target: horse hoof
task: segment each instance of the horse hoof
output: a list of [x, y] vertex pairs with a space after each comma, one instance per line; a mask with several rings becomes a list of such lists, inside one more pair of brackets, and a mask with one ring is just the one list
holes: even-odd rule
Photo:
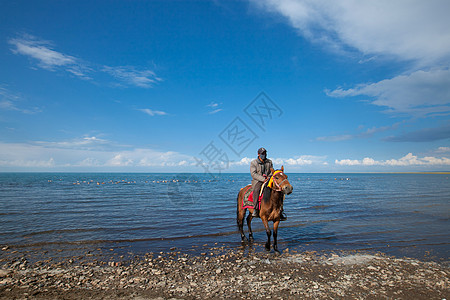
[[274, 253], [277, 255], [280, 255], [281, 254], [279, 250], [278, 249], [274, 249]]
[[270, 251], [270, 245], [265, 245], [265, 249], [268, 251]]
[[248, 242], [248, 240], [245, 236], [241, 238], [241, 242], [244, 243]]
[[254, 240], [253, 236], [250, 236], [249, 238], [249, 242], [253, 242]]

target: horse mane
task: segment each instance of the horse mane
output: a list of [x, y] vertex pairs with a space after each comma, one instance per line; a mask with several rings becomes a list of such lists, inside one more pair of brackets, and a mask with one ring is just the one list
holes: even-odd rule
[[265, 204], [269, 203], [272, 190], [267, 186], [269, 185], [265, 185], [264, 187], [262, 200], [260, 201], [265, 203], [267, 203]]
[[[267, 204], [271, 201], [270, 200], [272, 189], [268, 187], [268, 185], [267, 183], [264, 187], [263, 193], [263, 197], [261, 201]], [[273, 172], [275, 173], [277, 171], [281, 171], [281, 169], [278, 169]], [[270, 176], [273, 177], [273, 176], [274, 175]]]

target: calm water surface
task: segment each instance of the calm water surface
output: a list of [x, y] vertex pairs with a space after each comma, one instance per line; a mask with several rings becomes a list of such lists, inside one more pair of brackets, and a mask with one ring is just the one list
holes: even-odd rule
[[[240, 240], [236, 225], [236, 197], [239, 189], [250, 182], [250, 174], [223, 174], [214, 180], [209, 175], [201, 174], [162, 174], [24, 173], [0, 173], [0, 244], [21, 247], [49, 246], [60, 247], [83, 244], [96, 246], [109, 243], [122, 244], [135, 251], [164, 251], [173, 247], [188, 249], [206, 244], [217, 244], [229, 247], [239, 247]], [[448, 261], [450, 246], [450, 175], [428, 174], [289, 174], [289, 179], [294, 188], [293, 193], [285, 198], [285, 210], [288, 215], [288, 221], [282, 223], [279, 230], [280, 250], [286, 248], [304, 250], [366, 250], [381, 251], [395, 255]], [[263, 243], [266, 238], [260, 219], [253, 222], [257, 242]]]

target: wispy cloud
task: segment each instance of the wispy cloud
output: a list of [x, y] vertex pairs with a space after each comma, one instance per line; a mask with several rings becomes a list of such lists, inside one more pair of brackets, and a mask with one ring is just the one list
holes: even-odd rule
[[209, 108], [208, 114], [215, 114], [223, 110], [224, 109], [218, 107], [222, 104], [221, 103], [212, 102], [206, 106]]
[[51, 43], [37, 38], [30, 35], [23, 35], [22, 37], [10, 39], [8, 42], [14, 47], [11, 52], [29, 57], [37, 61], [37, 65], [42, 68], [51, 71], [64, 70], [82, 79], [91, 79], [88, 75], [90, 69], [79, 59], [73, 56], [67, 55], [52, 49]]
[[162, 81], [162, 79], [157, 77], [153, 71], [149, 70], [138, 70], [134, 67], [130, 66], [124, 66], [114, 67], [104, 66], [102, 70], [115, 78], [124, 84], [134, 86], [145, 88], [151, 88], [156, 83]]
[[316, 140], [318, 141], [333, 142], [337, 142], [349, 140], [353, 139], [357, 137], [357, 135], [346, 134], [342, 134], [340, 135], [329, 136], [325, 136], [317, 137]]
[[19, 106], [19, 103], [22, 99], [22, 97], [17, 94], [12, 92], [9, 90], [5, 88], [0, 86], [0, 110], [18, 111], [19, 112], [27, 114], [34, 114], [42, 111], [38, 108], [37, 107], [31, 108], [23, 108]]
[[402, 123], [398, 122], [394, 124], [388, 126], [376, 127], [368, 128], [368, 129], [362, 132], [354, 134], [345, 134], [341, 135], [327, 136], [317, 137], [316, 139], [317, 141], [336, 142], [354, 139], [364, 138], [368, 138], [373, 136], [374, 134], [391, 130], [392, 130], [399, 128], [397, 127]]
[[335, 165], [346, 166], [392, 166], [396, 167], [417, 166], [450, 166], [450, 158], [444, 157], [438, 157], [428, 156], [420, 158], [412, 153], [409, 153], [403, 157], [399, 159], [391, 159], [382, 161], [378, 161], [371, 158], [367, 157], [361, 160], [347, 159], [335, 160]]
[[54, 49], [52, 43], [38, 38], [31, 35], [26, 34], [16, 38], [9, 39], [8, 42], [12, 47], [11, 51], [16, 54], [28, 57], [36, 63], [37, 67], [53, 72], [64, 71], [74, 75], [79, 78], [93, 81], [97, 74], [105, 73], [113, 77], [120, 86], [132, 86], [144, 88], [151, 88], [157, 83], [163, 81], [151, 70], [143, 69], [139, 69], [133, 66], [106, 66], [93, 63], [89, 63], [77, 57], [60, 52]]
[[70, 149], [75, 150], [108, 150], [110, 151], [130, 147], [127, 145], [121, 145], [109, 140], [104, 139], [94, 136], [87, 135], [80, 138], [76, 138], [69, 140], [51, 142], [49, 141], [37, 141], [33, 144], [40, 146], [47, 148]]
[[385, 141], [396, 142], [429, 142], [441, 140], [450, 139], [450, 123], [439, 127], [430, 128], [426, 128], [415, 131], [402, 134], [395, 136], [391, 136], [384, 139]]
[[147, 114], [150, 116], [160, 116], [167, 115], [167, 113], [163, 111], [154, 110], [146, 108], [144, 109], [138, 109], [138, 110]]
[[223, 110], [221, 109], [217, 109], [213, 110], [207, 113], [210, 114], [215, 114]]
[[388, 107], [387, 112], [394, 113], [404, 113], [420, 117], [436, 115], [443, 115], [450, 114], [450, 70], [448, 69], [436, 69], [428, 71], [417, 71], [407, 75], [400, 75], [390, 79], [386, 79], [375, 83], [367, 84], [362, 84], [350, 89], [345, 89], [339, 88], [332, 91], [326, 91], [327, 95], [333, 97], [364, 96], [368, 96], [375, 99], [371, 103], [378, 106]]

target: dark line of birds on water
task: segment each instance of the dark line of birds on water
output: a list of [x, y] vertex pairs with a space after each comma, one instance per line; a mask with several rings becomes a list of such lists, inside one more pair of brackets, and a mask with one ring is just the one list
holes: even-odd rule
[[[103, 181], [85, 180], [81, 180], [71, 183], [74, 185], [81, 185], [85, 184], [90, 185], [96, 185], [101, 186], [99, 185], [114, 184], [137, 184], [138, 182], [134, 180], [128, 181], [130, 180], [122, 179], [124, 180], [113, 181], [115, 180]], [[155, 184], [172, 183], [206, 183], [217, 182], [220, 180], [185, 180], [174, 179], [170, 180], [147, 180], [143, 182], [147, 184], [153, 183]], [[351, 178], [334, 178], [335, 182], [336, 180], [347, 181]], [[227, 182], [234, 182], [236, 181], [228, 178]], [[47, 183], [53, 183], [54, 180], [49, 179]], [[324, 179], [319, 179], [319, 181], [324, 181]], [[58, 179], [57, 181], [62, 181], [62, 179]], [[302, 179], [298, 178], [297, 180], [299, 181]], [[311, 180], [308, 177], [307, 180]]]

